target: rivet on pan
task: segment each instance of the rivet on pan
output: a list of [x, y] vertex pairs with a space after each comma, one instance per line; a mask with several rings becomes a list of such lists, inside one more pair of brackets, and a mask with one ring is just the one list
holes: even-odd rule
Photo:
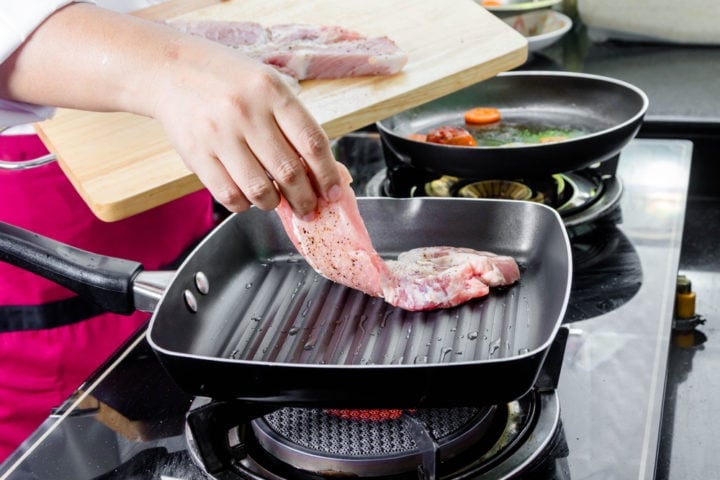
[[198, 309], [198, 306], [197, 301], [194, 295], [190, 290], [186, 289], [184, 292], [184, 296], [185, 302], [189, 309], [194, 313], [196, 313]]
[[202, 272], [197, 272], [195, 275], [195, 284], [199, 292], [204, 295], [208, 294], [210, 286], [209, 285], [209, 281], [206, 275]]

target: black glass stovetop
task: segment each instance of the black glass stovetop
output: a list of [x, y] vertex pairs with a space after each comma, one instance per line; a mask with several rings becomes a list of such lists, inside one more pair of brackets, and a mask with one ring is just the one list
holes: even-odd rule
[[[576, 265], [570, 302], [564, 322], [569, 331], [557, 390], [568, 453], [562, 464], [562, 478], [583, 479], [652, 479], [655, 468], [675, 292], [693, 144], [687, 140], [634, 140], [621, 152], [617, 173], [624, 186], [617, 223], [608, 223], [580, 241], [573, 241]], [[189, 456], [184, 435], [184, 420], [193, 398], [178, 389], [166, 375], [145, 340], [142, 330], [75, 393], [12, 455], [0, 466], [0, 479], [189, 479], [204, 478]], [[353, 171], [356, 192], [363, 194], [362, 187], [383, 165], [369, 160]]]

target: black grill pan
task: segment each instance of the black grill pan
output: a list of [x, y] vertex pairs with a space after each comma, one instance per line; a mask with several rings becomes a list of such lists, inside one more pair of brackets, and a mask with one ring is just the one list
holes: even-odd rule
[[[173, 378], [190, 393], [221, 399], [238, 399], [269, 404], [369, 408], [475, 405], [502, 402], [520, 397], [532, 387], [565, 313], [571, 282], [571, 252], [564, 225], [555, 211], [541, 204], [506, 200], [444, 198], [430, 199], [358, 198], [360, 210], [377, 251], [387, 259], [413, 247], [439, 245], [464, 246], [513, 256], [521, 266], [521, 281], [512, 287], [493, 290], [490, 295], [455, 308], [426, 312], [409, 312], [327, 280], [315, 273], [294, 250], [276, 215], [255, 209], [231, 216], [199, 246], [181, 267], [153, 315], [148, 332], [148, 340]], [[190, 296], [196, 312], [186, 305]]]

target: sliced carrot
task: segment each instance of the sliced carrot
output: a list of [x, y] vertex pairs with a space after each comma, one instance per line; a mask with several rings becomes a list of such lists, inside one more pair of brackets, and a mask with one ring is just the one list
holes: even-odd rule
[[416, 133], [412, 133], [407, 136], [408, 139], [418, 141], [424, 142], [427, 140], [427, 136], [424, 134]]
[[480, 3], [484, 6], [488, 6], [493, 7], [501, 6], [502, 2], [498, 0], [482, 0], [482, 3]]
[[465, 122], [471, 124], [487, 124], [496, 122], [501, 119], [500, 111], [496, 108], [490, 107], [478, 107], [466, 111], [464, 115]]

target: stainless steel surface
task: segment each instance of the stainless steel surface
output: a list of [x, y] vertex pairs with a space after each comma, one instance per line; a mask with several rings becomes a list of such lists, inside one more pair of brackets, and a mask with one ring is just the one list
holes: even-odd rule
[[569, 227], [577, 226], [601, 217], [610, 211], [616, 208], [622, 195], [623, 189], [622, 178], [616, 177], [609, 179], [605, 182], [605, 189], [602, 196], [588, 208], [582, 209], [575, 213], [564, 217], [564, 223]]
[[607, 314], [569, 324], [570, 330], [558, 389], [563, 410], [562, 416], [571, 455], [569, 464], [570, 478], [589, 479], [601, 478], [654, 479], [666, 376], [675, 286], [684, 221], [692, 143], [687, 141], [642, 140], [632, 142], [621, 154], [633, 161], [620, 161], [617, 174], [623, 179], [625, 188], [621, 204], [623, 219], [619, 227], [633, 244], [643, 267], [642, 286], [630, 301]]
[[[51, 153], [39, 157], [25, 160], [14, 161], [0, 160], [0, 170], [4, 170], [13, 171], [30, 169], [51, 163], [57, 160], [56, 155]], [[1, 134], [11, 127], [0, 127], [0, 134]]]
[[10, 161], [0, 160], [0, 170], [10, 170], [10, 171], [31, 169], [51, 163], [57, 160], [55, 154], [49, 154], [33, 159], [18, 161]]
[[[505, 459], [485, 474], [478, 476], [473, 480], [507, 480], [516, 478], [519, 473], [527, 469], [529, 465], [538, 460], [546, 451], [560, 423], [561, 417], [561, 407], [556, 393], [540, 395], [541, 404], [540, 408], [542, 412], [538, 419], [533, 431], [527, 442], [523, 443], [515, 454]], [[561, 458], [557, 467], [560, 476], [566, 471], [565, 459]], [[551, 479], [547, 480], [558, 480], [555, 478]], [[538, 479], [543, 478], [539, 475]], [[558, 478], [567, 478], [562, 476]]]
[[168, 285], [170, 284], [176, 273], [175, 271], [143, 271], [138, 274], [133, 283], [133, 292], [135, 307], [138, 311], [150, 312], [154, 311], [161, 299]]

